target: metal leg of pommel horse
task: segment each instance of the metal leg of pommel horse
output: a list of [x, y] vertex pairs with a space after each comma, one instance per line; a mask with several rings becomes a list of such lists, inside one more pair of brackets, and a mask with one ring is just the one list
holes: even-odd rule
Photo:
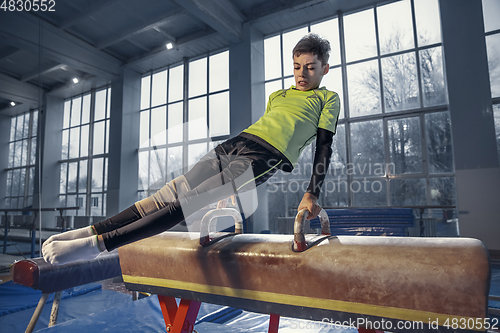
[[174, 297], [158, 295], [160, 305], [166, 326], [166, 331], [170, 333], [191, 333], [194, 329], [194, 325], [200, 308], [201, 302], [182, 299], [178, 307]]
[[[36, 325], [44, 307], [47, 301], [47, 300], [51, 293], [42, 293], [42, 295], [32, 317], [25, 332], [26, 333], [32, 333]], [[49, 328], [57, 323], [57, 320], [62, 291], [55, 292], [53, 304], [50, 317]]]

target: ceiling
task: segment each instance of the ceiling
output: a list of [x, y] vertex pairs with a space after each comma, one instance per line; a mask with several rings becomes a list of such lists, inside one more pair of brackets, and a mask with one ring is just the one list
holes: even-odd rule
[[[185, 57], [193, 57], [226, 48], [232, 43], [242, 42], [243, 25], [250, 24], [265, 36], [312, 21], [333, 16], [340, 10], [352, 10], [368, 4], [374, 0], [127, 0], [56, 0], [54, 11], [18, 12], [0, 11], [0, 114], [12, 115], [38, 106], [43, 92], [62, 97], [69, 97], [108, 83], [119, 76], [124, 67], [143, 73], [180, 62]], [[166, 49], [166, 43], [172, 43], [173, 49]], [[9, 101], [15, 101], [18, 105], [12, 108]], [[71, 81], [75, 76], [80, 81], [76, 84]]]

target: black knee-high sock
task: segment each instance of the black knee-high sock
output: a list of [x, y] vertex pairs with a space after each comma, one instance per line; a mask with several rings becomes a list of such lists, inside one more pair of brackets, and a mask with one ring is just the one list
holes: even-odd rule
[[182, 210], [179, 200], [176, 200], [160, 210], [121, 227], [102, 234], [105, 245], [107, 250], [110, 251], [121, 246], [158, 234], [171, 228], [184, 220], [184, 216]]
[[124, 226], [136, 221], [142, 217], [134, 204], [119, 213], [109, 218], [94, 225], [96, 232], [100, 235], [106, 233]]

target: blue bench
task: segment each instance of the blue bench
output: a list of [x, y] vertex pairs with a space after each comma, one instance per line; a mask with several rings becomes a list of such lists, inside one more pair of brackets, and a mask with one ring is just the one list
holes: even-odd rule
[[[375, 236], [407, 236], [406, 228], [414, 226], [414, 216], [412, 208], [367, 208], [365, 209], [325, 209], [328, 215], [330, 222], [330, 226], [332, 235], [352, 235]], [[310, 221], [310, 228], [313, 229], [321, 228], [319, 219], [316, 218]]]

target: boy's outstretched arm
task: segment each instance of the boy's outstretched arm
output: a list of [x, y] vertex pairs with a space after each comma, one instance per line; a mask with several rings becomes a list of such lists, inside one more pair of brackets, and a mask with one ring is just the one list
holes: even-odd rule
[[326, 129], [318, 128], [316, 143], [316, 148], [311, 180], [307, 190], [298, 208], [298, 211], [306, 207], [309, 211], [309, 215], [306, 219], [313, 219], [319, 214], [321, 207], [316, 203], [319, 196], [323, 182], [327, 173], [332, 153], [331, 145], [332, 145], [334, 133]]

